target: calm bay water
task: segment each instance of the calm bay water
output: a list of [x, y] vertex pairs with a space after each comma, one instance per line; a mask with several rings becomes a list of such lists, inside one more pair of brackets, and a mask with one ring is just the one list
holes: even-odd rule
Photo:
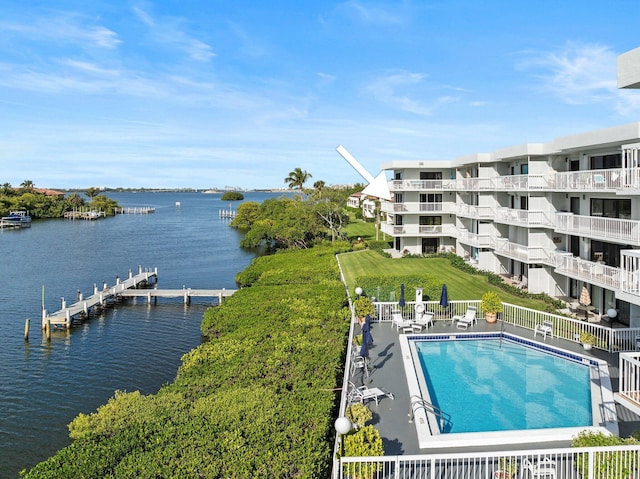
[[[0, 232], [0, 396], [0, 478], [16, 478], [20, 469], [29, 468], [69, 443], [67, 425], [79, 412], [90, 413], [113, 396], [114, 390], [139, 391], [149, 395], [174, 379], [182, 355], [201, 343], [200, 325], [204, 311], [214, 300], [199, 298], [187, 306], [180, 300], [161, 299], [153, 306], [143, 301], [123, 303], [69, 331], [54, 331], [49, 343], [39, 331], [43, 285], [46, 309], [52, 312], [60, 308], [61, 297], [73, 303], [79, 290], [86, 296], [92, 294], [94, 284], [114, 284], [116, 276], [126, 277], [130, 269], [158, 267], [159, 288], [236, 288], [235, 275], [250, 263], [256, 253], [239, 248], [240, 233], [228, 226], [229, 220], [219, 219], [219, 209], [230, 209], [230, 203], [221, 201], [220, 194], [168, 193], [108, 193], [123, 206], [153, 206], [157, 212], [146, 215], [122, 215], [96, 221], [51, 220], [34, 222], [30, 229]], [[268, 193], [245, 193], [245, 201], [259, 201], [279, 195]], [[29, 342], [23, 340], [25, 318], [31, 318]]]

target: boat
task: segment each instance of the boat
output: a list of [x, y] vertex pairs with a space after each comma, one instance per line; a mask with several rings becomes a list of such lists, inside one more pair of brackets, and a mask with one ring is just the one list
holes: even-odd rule
[[10, 211], [9, 215], [1, 217], [1, 223], [5, 226], [17, 226], [25, 228], [31, 226], [31, 218], [27, 211], [21, 210], [19, 211]]

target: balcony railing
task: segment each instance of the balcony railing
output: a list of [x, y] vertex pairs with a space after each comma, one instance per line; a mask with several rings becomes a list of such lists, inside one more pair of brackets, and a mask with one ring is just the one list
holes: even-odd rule
[[623, 180], [622, 169], [602, 169], [598, 170], [591, 170], [555, 173], [555, 181], [554, 190], [576, 190], [580, 191], [589, 190], [614, 190], [623, 188]]
[[492, 248], [494, 245], [494, 239], [492, 235], [488, 234], [484, 234], [472, 233], [465, 229], [458, 229], [458, 233], [457, 238], [460, 242], [465, 244], [477, 247], [488, 248]]
[[609, 266], [602, 263], [589, 261], [574, 256], [570, 253], [564, 252], [555, 252], [556, 271], [573, 278], [611, 289], [619, 289], [621, 285], [620, 277], [621, 273], [620, 268]]
[[571, 213], [556, 213], [556, 223], [555, 230], [558, 232], [598, 239], [605, 241], [615, 241], [636, 245], [640, 245], [640, 221], [614, 218], [607, 218], [596, 216], [587, 216], [575, 215]]
[[495, 209], [495, 221], [497, 222], [524, 226], [529, 227], [541, 226], [544, 227], [554, 227], [554, 214], [550, 212], [538, 210], [525, 210], [500, 207]]
[[445, 236], [456, 237], [457, 233], [455, 226], [451, 224], [445, 225], [418, 225], [414, 224], [408, 225], [394, 225], [386, 223], [382, 223], [381, 227], [381, 231], [392, 236]]
[[437, 213], [448, 213], [455, 214], [456, 206], [454, 202], [404, 202], [400, 203], [382, 202], [381, 206], [382, 212], [397, 214], [395, 213], [417, 214], [424, 213], [422, 214]]
[[548, 263], [552, 261], [550, 253], [546, 248], [538, 247], [534, 247], [508, 241], [507, 239], [499, 238], [495, 238], [495, 253], [513, 259], [529, 263], [533, 262], [544, 263]]
[[554, 184], [554, 175], [552, 174], [547, 175], [531, 174], [527, 174], [525, 175], [510, 175], [500, 176], [494, 179], [495, 189], [505, 191], [519, 191], [542, 190], [547, 190], [552, 188]]
[[391, 180], [389, 183], [389, 187], [390, 191], [424, 191], [422, 190], [440, 191], [453, 189], [455, 182], [454, 180], [428, 180], [409, 179], [405, 180]]
[[484, 206], [464, 204], [456, 204], [456, 209], [455, 213], [457, 216], [474, 218], [478, 219], [487, 218], [489, 219], [494, 217], [494, 208], [489, 206]]
[[[618, 400], [624, 404], [628, 408], [632, 410], [637, 414], [640, 414], [640, 352], [627, 352], [619, 354], [619, 385]], [[635, 345], [636, 350], [640, 347], [640, 338], [636, 338]]]

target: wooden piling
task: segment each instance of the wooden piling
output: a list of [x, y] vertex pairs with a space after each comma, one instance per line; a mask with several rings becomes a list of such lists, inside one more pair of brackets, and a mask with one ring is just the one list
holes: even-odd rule
[[51, 339], [51, 323], [50, 319], [47, 319], [45, 325], [45, 335], [48, 341], [49, 340]]
[[28, 317], [25, 322], [24, 333], [24, 340], [27, 341], [28, 341], [29, 332], [30, 320]]

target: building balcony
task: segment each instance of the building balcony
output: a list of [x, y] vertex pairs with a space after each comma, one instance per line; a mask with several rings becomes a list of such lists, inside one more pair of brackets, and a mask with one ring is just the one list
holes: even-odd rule
[[587, 216], [575, 215], [571, 213], [555, 213], [555, 230], [556, 232], [591, 238], [609, 242], [615, 242], [628, 244], [636, 246], [640, 246], [640, 221], [614, 218], [606, 218], [598, 216]]
[[440, 213], [451, 214], [455, 214], [456, 205], [452, 202], [405, 202], [401, 203], [383, 202], [381, 204], [381, 211], [392, 214], [435, 214]]
[[623, 170], [619, 168], [617, 169], [607, 169], [566, 172], [560, 172], [555, 174], [555, 182], [554, 189], [561, 191], [585, 191], [589, 190], [604, 191], [608, 190], [613, 191], [623, 188]]
[[540, 210], [526, 210], [501, 207], [495, 209], [495, 222], [500, 223], [510, 224], [527, 227], [547, 227], [551, 228], [555, 226], [555, 221], [554, 213]]
[[455, 213], [457, 216], [478, 219], [490, 219], [494, 218], [494, 208], [489, 206], [483, 206], [463, 204], [455, 204], [456, 209]]
[[549, 190], [554, 187], [554, 174], [541, 175], [533, 174], [528, 174], [524, 175], [507, 175], [494, 178], [495, 191], [538, 191]]
[[494, 248], [494, 240], [492, 235], [488, 234], [481, 234], [469, 232], [468, 230], [461, 228], [463, 229], [458, 229], [458, 233], [457, 237], [458, 241], [464, 244], [469, 245], [476, 247], [483, 248]]
[[507, 239], [499, 238], [494, 238], [494, 246], [495, 254], [526, 263], [539, 263], [552, 264], [552, 259], [551, 254], [547, 249], [540, 247], [534, 247], [511, 242]]
[[439, 237], [444, 236], [453, 237], [457, 237], [457, 231], [454, 225], [450, 224], [444, 225], [419, 225], [415, 224], [403, 225], [395, 225], [387, 223], [381, 223], [381, 231], [394, 237], [406, 236], [411, 237]]
[[392, 192], [417, 191], [445, 191], [452, 190], [455, 185], [455, 180], [428, 180], [408, 179], [406, 180], [392, 180], [388, 182], [389, 190]]
[[572, 255], [571, 253], [562, 251], [556, 251], [555, 254], [556, 271], [571, 278], [611, 289], [620, 289], [621, 285], [621, 269], [607, 265], [603, 263], [589, 261]]

